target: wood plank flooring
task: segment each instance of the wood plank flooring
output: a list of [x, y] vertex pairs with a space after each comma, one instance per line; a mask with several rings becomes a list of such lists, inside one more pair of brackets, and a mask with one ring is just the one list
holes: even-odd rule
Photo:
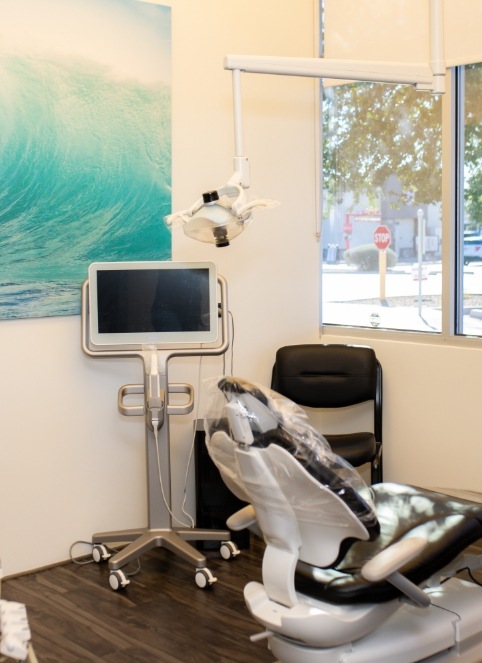
[[[201, 590], [195, 585], [193, 567], [168, 551], [157, 549], [141, 557], [141, 569], [125, 590], [114, 592], [108, 584], [108, 564], [90, 564], [81, 566], [70, 563], [28, 575], [2, 581], [2, 598], [26, 603], [34, 650], [39, 663], [249, 663], [272, 663], [275, 657], [268, 651], [266, 641], [251, 643], [249, 636], [262, 630], [249, 614], [244, 602], [243, 588], [248, 581], [260, 579], [263, 544], [252, 535], [250, 549], [243, 549], [238, 557], [230, 561], [223, 561], [216, 551], [207, 551], [208, 566], [218, 580], [209, 590]], [[482, 554], [480, 545], [470, 547], [469, 552]], [[482, 582], [482, 571], [473, 574]]]
[[218, 579], [211, 588], [202, 591], [194, 584], [194, 567], [164, 549], [157, 549], [141, 557], [141, 570], [124, 590], [115, 593], [108, 585], [108, 564], [77, 565], [70, 563], [28, 575], [6, 580], [2, 582], [2, 598], [25, 603], [32, 635], [32, 643], [39, 663], [75, 663], [92, 662], [115, 663], [245, 663], [249, 661], [272, 662], [274, 658], [267, 648], [266, 641], [252, 643], [248, 636], [261, 631], [245, 606], [242, 589], [248, 581], [261, 579], [262, 542], [252, 537], [250, 549], [243, 549], [239, 556], [229, 561], [222, 560], [216, 551], [207, 551], [208, 567]]

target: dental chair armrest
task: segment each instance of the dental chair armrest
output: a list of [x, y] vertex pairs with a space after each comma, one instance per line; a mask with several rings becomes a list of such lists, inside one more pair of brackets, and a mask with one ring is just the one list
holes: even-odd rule
[[363, 566], [361, 571], [364, 578], [370, 582], [379, 582], [385, 580], [395, 586], [413, 602], [420, 607], [427, 607], [431, 603], [430, 598], [426, 593], [404, 576], [397, 571], [417, 556], [423, 549], [426, 545], [425, 539], [418, 537], [412, 537], [400, 541], [390, 546], [381, 552]]
[[229, 517], [226, 524], [232, 530], [236, 531], [251, 527], [256, 524], [257, 521], [255, 512], [253, 506], [249, 504], [236, 512]]
[[426, 541], [421, 536], [403, 539], [392, 545], [386, 548], [364, 565], [362, 569], [362, 575], [371, 582], [378, 582], [388, 578], [388, 576], [397, 571], [407, 563], [416, 557], [423, 549], [426, 545]]

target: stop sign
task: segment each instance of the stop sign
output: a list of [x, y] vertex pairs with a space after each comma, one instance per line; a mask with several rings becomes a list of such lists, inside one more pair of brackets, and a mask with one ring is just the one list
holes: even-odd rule
[[386, 250], [390, 246], [391, 240], [391, 235], [390, 231], [388, 227], [384, 225], [378, 225], [375, 230], [373, 238], [375, 246], [380, 250]]

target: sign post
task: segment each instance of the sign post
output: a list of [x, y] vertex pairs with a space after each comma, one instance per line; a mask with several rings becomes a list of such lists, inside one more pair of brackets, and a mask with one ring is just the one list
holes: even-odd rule
[[422, 282], [423, 266], [424, 240], [425, 227], [424, 220], [424, 214], [422, 209], [417, 210], [418, 226], [418, 307], [419, 315], [421, 318], [422, 310]]
[[389, 228], [384, 225], [380, 225], [375, 228], [373, 239], [375, 245], [379, 251], [379, 268], [380, 284], [379, 297], [381, 301], [385, 299], [385, 283], [387, 263], [387, 255], [386, 251], [391, 242], [391, 234]]

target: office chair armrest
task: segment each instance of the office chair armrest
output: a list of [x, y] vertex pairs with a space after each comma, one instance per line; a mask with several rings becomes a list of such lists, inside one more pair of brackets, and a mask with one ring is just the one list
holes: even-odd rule
[[420, 607], [427, 607], [431, 603], [430, 598], [426, 593], [404, 576], [397, 571], [417, 556], [426, 547], [426, 540], [420, 537], [413, 537], [401, 540], [382, 551], [362, 567], [361, 571], [364, 578], [371, 582], [379, 582], [384, 580], [389, 582], [400, 590], [407, 598]]

